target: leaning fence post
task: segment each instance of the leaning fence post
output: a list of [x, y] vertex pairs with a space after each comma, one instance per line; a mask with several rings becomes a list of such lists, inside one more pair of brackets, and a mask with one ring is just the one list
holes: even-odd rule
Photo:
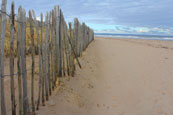
[[[70, 23], [69, 24], [69, 43], [71, 43], [70, 46], [71, 44], [71, 62], [70, 60], [71, 64], [71, 75], [74, 76], [75, 67], [74, 60], [75, 54], [73, 52], [74, 48], [73, 50], [74, 46], [73, 44], [73, 40], [72, 37], [73, 39], [72, 35], [73, 31], [71, 26], [73, 25]], [[72, 42], [70, 42], [70, 41], [71, 41]]]
[[66, 53], [66, 59], [67, 69], [67, 73], [69, 77], [70, 73], [70, 45], [69, 47], [70, 44], [68, 40], [69, 38], [68, 39], [67, 25], [65, 22], [64, 20], [65, 26], [64, 24], [65, 28], [64, 30], [65, 30], [64, 34], [65, 32], [65, 39]]
[[[82, 67], [78, 59], [78, 57], [76, 53], [74, 48], [70, 39], [68, 39], [69, 42], [72, 49], [74, 55], [80, 68], [82, 68]], [[71, 28], [71, 23], [70, 25], [70, 30]]]

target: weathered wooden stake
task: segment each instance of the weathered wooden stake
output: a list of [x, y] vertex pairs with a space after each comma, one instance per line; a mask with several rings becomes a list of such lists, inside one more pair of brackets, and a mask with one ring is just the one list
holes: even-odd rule
[[33, 115], [35, 113], [35, 109], [34, 96], [34, 76], [35, 66], [35, 62], [34, 57], [35, 53], [34, 38], [33, 22], [32, 14], [30, 10], [29, 12], [29, 17], [30, 29], [31, 43], [31, 50], [32, 48], [31, 57], [32, 61], [31, 76], [32, 76], [31, 81], [31, 97], [32, 109]]
[[25, 30], [26, 26], [26, 23], [25, 25], [26, 21], [26, 14], [24, 9], [21, 9], [20, 13], [21, 11], [21, 71], [23, 83], [23, 109], [24, 115], [28, 115], [29, 111], [28, 99], [27, 92], [27, 76], [26, 71], [27, 73], [26, 68], [26, 57], [25, 48], [25, 44], [26, 40], [25, 42], [26, 37], [25, 32], [26, 34], [26, 28]]
[[11, 33], [10, 48], [10, 67], [9, 65], [10, 69], [10, 78], [11, 84], [10, 82], [11, 86], [11, 96], [12, 110], [12, 115], [16, 115], [16, 107], [15, 96], [14, 81], [14, 24], [15, 26], [14, 21], [14, 17], [15, 19], [14, 15], [15, 17], [14, 10], [14, 2], [12, 2], [11, 7]]
[[70, 76], [70, 57], [69, 59], [70, 55], [69, 52], [70, 54], [70, 49], [69, 44], [70, 46], [68, 39], [69, 39], [68, 36], [67, 29], [67, 25], [64, 20], [64, 26], [65, 40], [65, 44], [66, 58], [66, 64], [67, 68], [66, 68], [68, 76]]
[[67, 74], [67, 54], [66, 50], [67, 52], [66, 47], [66, 38], [65, 27], [65, 23], [64, 18], [62, 15], [62, 20], [63, 34], [63, 40], [62, 38], [63, 46], [63, 63], [64, 67], [63, 65], [64, 76], [68, 75]]
[[[1, 94], [1, 115], [6, 115], [6, 110], [5, 99], [4, 94], [5, 96], [4, 89], [4, 43], [5, 37], [6, 21], [6, 15], [3, 13], [0, 14], [2, 15], [1, 22], [1, 31], [0, 46], [1, 44], [0, 49], [1, 47], [0, 52], [0, 84], [1, 82], [0, 86], [1, 86], [0, 88], [1, 92], [0, 90]], [[7, 0], [2, 0], [1, 5], [1, 9], [3, 12], [7, 12], [6, 11]]]
[[82, 67], [78, 59], [78, 57], [74, 49], [70, 40], [71, 39], [68, 39], [72, 49], [76, 59], [78, 64], [81, 69]]
[[51, 87], [52, 89], [51, 84], [51, 77], [53, 77], [49, 74], [51, 73], [50, 66], [50, 53], [51, 55], [50, 49], [51, 51], [50, 46], [50, 35], [51, 37], [50, 32], [51, 26], [50, 28], [51, 24], [51, 13], [48, 13], [48, 43], [47, 47], [48, 57], [48, 80], [49, 90], [48, 88], [49, 92], [49, 95], [51, 95]]
[[51, 50], [52, 48], [51, 53], [51, 63], [52, 77], [52, 88], [54, 89], [55, 88], [56, 74], [56, 67], [57, 63], [55, 59], [57, 59], [54, 57], [58, 56], [55, 54], [57, 54], [55, 48], [55, 47], [59, 47], [55, 45], [56, 41], [55, 40], [55, 13], [54, 15], [55, 11], [53, 9], [52, 11], [52, 21], [51, 34], [52, 34], [51, 38], [52, 36], [51, 41]]
[[45, 24], [45, 30], [46, 28], [45, 33], [45, 38], [44, 45], [44, 49], [43, 56], [44, 54], [43, 58], [44, 56], [44, 60], [43, 64], [45, 65], [43, 65], [44, 67], [43, 71], [44, 70], [45, 85], [46, 96], [46, 100], [48, 100], [48, 84], [47, 71], [47, 60], [48, 62], [47, 57], [48, 52], [47, 52], [48, 38], [48, 15], [46, 12], [46, 16], [45, 19], [46, 17]]
[[63, 31], [62, 18], [62, 12], [60, 9], [60, 18], [59, 16], [60, 22], [59, 23], [60, 25], [59, 26], [60, 30], [59, 31], [60, 35], [59, 40], [59, 56], [60, 68], [60, 72], [59, 76], [63, 76], [64, 74], [64, 70], [63, 72], [64, 68], [63, 57], [63, 41], [62, 43], [63, 39]]
[[72, 26], [70, 22], [69, 25], [69, 41], [71, 48], [71, 62], [70, 60], [71, 64], [71, 72], [72, 78], [74, 76], [75, 66], [74, 62], [75, 56], [73, 52], [74, 51], [73, 38], [73, 31], [71, 26]]
[[33, 15], [36, 28], [37, 38], [38, 48], [39, 52], [38, 50], [39, 60], [39, 88], [38, 95], [37, 106], [37, 110], [39, 110], [40, 100], [41, 91], [42, 77], [42, 63], [41, 50], [40, 42], [39, 29], [39, 25], [37, 19], [36, 21], [36, 16], [34, 10], [32, 12]]
[[[18, 79], [18, 92], [19, 106], [19, 115], [22, 115], [22, 86], [21, 71], [21, 57], [20, 55], [21, 53], [20, 54], [21, 50], [20, 52], [21, 47], [21, 43], [20, 45], [21, 39], [21, 24], [19, 23], [17, 23], [17, 65]], [[20, 10], [21, 12], [21, 7], [19, 7], [18, 10], [18, 14], [17, 19], [20, 20], [21, 19], [21, 15]]]
[[[43, 66], [44, 63], [44, 59], [43, 55], [44, 57], [43, 52], [44, 52], [43, 45], [43, 15], [41, 12], [41, 46], [40, 44], [41, 48], [41, 52], [42, 62], [42, 67], [41, 67], [43, 71], [44, 65]], [[45, 100], [44, 95], [45, 95], [44, 91], [44, 89], [45, 91], [44, 86], [45, 81], [44, 74], [43, 72], [42, 79], [42, 105], [45, 106]]]

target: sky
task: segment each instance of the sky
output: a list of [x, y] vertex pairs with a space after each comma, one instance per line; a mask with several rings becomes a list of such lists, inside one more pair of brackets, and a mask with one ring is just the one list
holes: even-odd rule
[[[38, 18], [40, 17], [40, 13], [42, 12], [44, 13], [51, 10], [55, 5], [59, 5], [63, 12], [66, 20], [67, 22], [71, 22], [76, 17], [78, 18], [80, 22], [84, 22], [89, 26], [94, 29], [94, 31], [98, 33], [101, 32], [107, 33], [138, 34], [150, 34], [169, 35], [173, 34], [173, 0], [14, 0], [16, 7], [16, 13], [17, 11], [17, 7], [20, 5], [28, 12], [29, 9], [33, 9], [36, 13]], [[7, 11], [10, 12], [10, 5], [12, 1], [13, 0], [7, 0]]]

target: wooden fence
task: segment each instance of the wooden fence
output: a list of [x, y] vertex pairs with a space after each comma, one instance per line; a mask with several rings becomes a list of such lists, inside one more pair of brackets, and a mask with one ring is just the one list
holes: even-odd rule
[[[77, 18], [74, 19], [74, 23], [66, 23], [61, 9], [56, 5], [52, 11], [46, 13], [44, 21], [43, 18], [43, 14], [40, 15], [40, 21], [37, 20], [34, 11], [29, 11], [29, 17], [26, 17], [25, 9], [19, 6], [17, 16], [14, 11], [14, 3], [12, 3], [11, 8], [11, 13], [10, 15], [6, 13], [7, 0], [2, 0], [1, 9], [1, 27], [0, 50], [0, 80], [1, 108], [1, 115], [9, 114], [10, 110], [10, 114], [15, 115], [17, 114], [22, 115], [34, 114], [36, 109], [38, 110], [41, 102], [44, 107], [45, 101], [49, 99], [49, 97], [52, 93], [53, 89], [55, 89], [58, 81], [58, 77], [69, 76], [73, 76], [75, 71], [75, 59], [78, 63], [79, 67], [81, 67], [78, 58], [82, 53], [94, 39], [94, 33], [92, 29], [85, 25], [85, 23], [80, 23]], [[9, 17], [10, 23], [10, 46], [9, 57], [6, 59], [4, 59], [4, 48], [5, 34], [7, 25], [6, 24], [7, 16]], [[26, 29], [30, 30], [29, 36], [30, 40], [30, 48], [26, 50], [26, 38], [28, 34]], [[4, 75], [4, 68], [7, 66], [3, 63], [8, 59], [10, 64], [8, 65], [9, 71], [8, 75]], [[9, 95], [10, 96], [6, 95], [8, 90], [10, 91]], [[5, 79], [10, 82], [4, 82]], [[10, 83], [9, 87], [5, 85]], [[8, 103], [8, 98], [10, 98], [10, 102]], [[28, 51], [30, 55], [26, 55]], [[27, 65], [31, 65], [29, 69]], [[8, 77], [9, 75], [9, 81], [7, 77]], [[27, 84], [30, 83], [30, 85]]]

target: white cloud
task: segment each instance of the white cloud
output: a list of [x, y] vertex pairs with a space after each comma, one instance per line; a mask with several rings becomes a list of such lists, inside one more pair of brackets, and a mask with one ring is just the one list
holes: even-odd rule
[[[27, 13], [29, 9], [31, 9], [35, 10], [37, 17], [39, 17], [41, 12], [45, 13], [47, 11], [51, 11], [49, 10], [53, 9], [54, 5], [60, 5], [60, 6], [63, 11], [65, 17], [69, 21], [73, 21], [74, 16], [75, 17], [79, 17], [79, 20], [83, 21], [91, 25], [96, 30], [103, 30], [107, 29], [109, 32], [111, 28], [112, 29], [113, 29], [117, 32], [124, 32], [129, 33], [127, 32], [136, 33], [134, 32], [143, 33], [154, 33], [171, 34], [173, 29], [169, 29], [173, 26], [173, 14], [172, 9], [173, 11], [172, 3], [173, 5], [173, 0], [36, 0], [31, 2], [31, 0], [16, 0], [15, 2], [15, 6], [16, 12], [19, 5], [21, 5], [26, 9]], [[8, 12], [10, 12], [10, 5], [12, 1], [13, 0], [8, 0]], [[122, 25], [119, 29], [115, 28], [116, 25]], [[98, 29], [98, 25], [107, 25], [105, 26], [101, 26]], [[111, 27], [114, 26], [114, 28]]]

